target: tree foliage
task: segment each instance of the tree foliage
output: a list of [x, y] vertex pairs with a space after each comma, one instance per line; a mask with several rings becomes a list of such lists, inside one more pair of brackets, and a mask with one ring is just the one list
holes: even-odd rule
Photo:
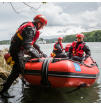
[[[85, 35], [83, 36], [85, 36], [84, 41], [89, 42], [101, 42], [101, 30], [96, 30], [98, 31], [87, 32], [83, 32], [81, 33]], [[76, 36], [75, 38], [76, 35], [77, 34], [73, 35], [67, 35], [64, 37], [63, 42], [72, 42], [76, 40]]]
[[[87, 42], [101, 42], [101, 30], [96, 30], [98, 31], [87, 32], [83, 32], [81, 33], [85, 35], [84, 41]], [[76, 40], [76, 34], [72, 35], [67, 35], [63, 38], [63, 42], [67, 42], [65, 43], [69, 42], [72, 42]], [[57, 38], [50, 39], [46, 39], [40, 38], [39, 41], [43, 41], [44, 40], [48, 43], [55, 43], [57, 40]], [[10, 44], [10, 40], [3, 40], [5, 41], [0, 41], [0, 45], [6, 44]]]
[[9, 44], [10, 44], [11, 41], [9, 40], [2, 40], [4, 41], [0, 41], [0, 45]]
[[39, 41], [43, 41], [45, 39], [41, 38], [40, 37]]
[[41, 3], [46, 4], [48, 2], [43, 2]]

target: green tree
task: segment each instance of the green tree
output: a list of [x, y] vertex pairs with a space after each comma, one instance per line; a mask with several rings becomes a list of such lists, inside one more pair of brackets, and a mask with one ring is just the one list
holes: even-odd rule
[[[95, 30], [97, 31], [87, 32], [83, 32], [81, 33], [85, 35], [84, 41], [87, 42], [101, 42], [101, 30]], [[76, 35], [77, 34], [73, 35], [66, 35], [64, 38], [63, 42], [71, 42], [75, 41], [76, 37], [75, 39]]]

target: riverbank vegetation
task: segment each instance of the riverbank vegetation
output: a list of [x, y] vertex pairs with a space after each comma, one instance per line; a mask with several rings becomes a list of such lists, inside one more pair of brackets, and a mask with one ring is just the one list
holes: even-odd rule
[[[83, 32], [81, 33], [85, 35], [84, 41], [87, 42], [101, 42], [101, 30], [97, 30], [95, 31], [87, 32]], [[67, 35], [64, 37], [63, 38], [63, 42], [72, 42], [76, 40], [75, 36], [77, 35], [75, 34], [73, 35]], [[41, 40], [45, 40], [47, 44], [48, 43], [55, 43], [57, 40], [57, 38], [53, 38], [49, 39], [51, 38], [47, 39], [40, 38], [39, 41]], [[0, 41], [0, 45], [9, 44], [10, 44], [10, 40], [2, 40], [4, 41]], [[61, 32], [60, 35], [61, 37]]]
[[[8, 52], [8, 48], [4, 48], [6, 49], [0, 50], [0, 85], [6, 80], [11, 71], [13, 66], [8, 65], [5, 60], [4, 58], [4, 54]], [[18, 80], [17, 79], [12, 83], [15, 84]], [[2, 88], [2, 86], [0, 86], [0, 91]], [[23, 78], [21, 77], [23, 76], [19, 75], [20, 78]]]
[[7, 65], [5, 60], [4, 59], [4, 53], [0, 52], [0, 68], [5, 70], [10, 71], [11, 70], [11, 66]]
[[1, 42], [0, 40], [0, 45], [9, 44], [10, 44], [10, 40], [2, 40]]
[[9, 50], [7, 49], [3, 49], [5, 50], [0, 50], [0, 85], [5, 79], [6, 81], [6, 79], [8, 76], [12, 68], [11, 66], [7, 65], [4, 59], [4, 54]]
[[[83, 32], [81, 33], [85, 35], [84, 41], [87, 42], [101, 42], [101, 30], [96, 30], [98, 31], [87, 32]], [[74, 35], [69, 35], [65, 36], [63, 40], [63, 42], [72, 42], [76, 40], [75, 36], [76, 36], [76, 34]]]

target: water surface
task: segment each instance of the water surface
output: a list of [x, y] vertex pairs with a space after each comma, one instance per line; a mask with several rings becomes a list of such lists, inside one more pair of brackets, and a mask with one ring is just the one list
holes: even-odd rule
[[[22, 82], [19, 78], [18, 81], [16, 84], [12, 85], [10, 89], [9, 90], [9, 91], [11, 95], [15, 95], [15, 97], [11, 99], [4, 98], [0, 98], [0, 102], [5, 103], [3, 102], [20, 103], [25, 103], [30, 102], [35, 103], [33, 102], [42, 103], [100, 103], [101, 101], [101, 74], [99, 78], [91, 87], [83, 88], [79, 90], [69, 94], [66, 94], [66, 92], [75, 89], [73, 88], [43, 88], [38, 86], [26, 87], [25, 85], [24, 92], [23, 94], [22, 91]], [[96, 62], [97, 62], [98, 66], [98, 67], [101, 73], [101, 42], [87, 42], [87, 44], [91, 50], [91, 55]], [[50, 44], [40, 44], [40, 46], [43, 52], [49, 56], [52, 51], [54, 43]], [[5, 47], [9, 47], [9, 45], [5, 46], [7, 45], [0, 45], [0, 49], [3, 49]], [[63, 43], [63, 47], [64, 46], [68, 43]]]

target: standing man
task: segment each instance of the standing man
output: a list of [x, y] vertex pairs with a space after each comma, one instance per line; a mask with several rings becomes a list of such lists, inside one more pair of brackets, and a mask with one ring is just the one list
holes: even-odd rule
[[53, 53], [51, 53], [51, 56], [57, 58], [65, 58], [66, 57], [66, 53], [65, 55], [62, 43], [63, 38], [62, 37], [58, 37], [57, 41], [59, 42], [56, 42], [54, 46]]
[[[83, 40], [84, 40], [84, 35], [82, 34], [78, 34], [76, 35], [77, 41], [73, 42], [72, 43], [72, 44], [69, 49], [68, 53], [68, 57], [74, 60], [81, 62], [82, 60], [86, 60], [91, 54], [89, 47], [85, 44]], [[84, 57], [84, 53], [85, 51], [85, 55]]]
[[11, 43], [9, 51], [12, 58], [12, 60], [16, 63], [13, 66], [13, 68], [10, 74], [7, 79], [3, 85], [3, 88], [1, 92], [0, 93], [3, 96], [10, 98], [14, 97], [12, 96], [8, 93], [8, 90], [16, 78], [18, 78], [18, 77], [21, 72], [21, 68], [20, 66], [22, 58], [23, 60], [24, 55], [24, 51], [28, 53], [27, 54], [31, 55], [31, 57], [35, 57], [37, 58], [42, 57], [43, 54], [41, 50], [41, 55], [39, 50], [39, 52], [31, 45], [35, 45], [34, 44], [39, 37], [40, 33], [39, 30], [43, 28], [43, 26], [46, 26], [47, 24], [47, 20], [45, 16], [41, 15], [36, 15], [38, 16], [35, 16], [33, 20], [35, 21], [31, 22], [26, 22], [21, 25], [20, 26], [13, 37], [12, 36]]

